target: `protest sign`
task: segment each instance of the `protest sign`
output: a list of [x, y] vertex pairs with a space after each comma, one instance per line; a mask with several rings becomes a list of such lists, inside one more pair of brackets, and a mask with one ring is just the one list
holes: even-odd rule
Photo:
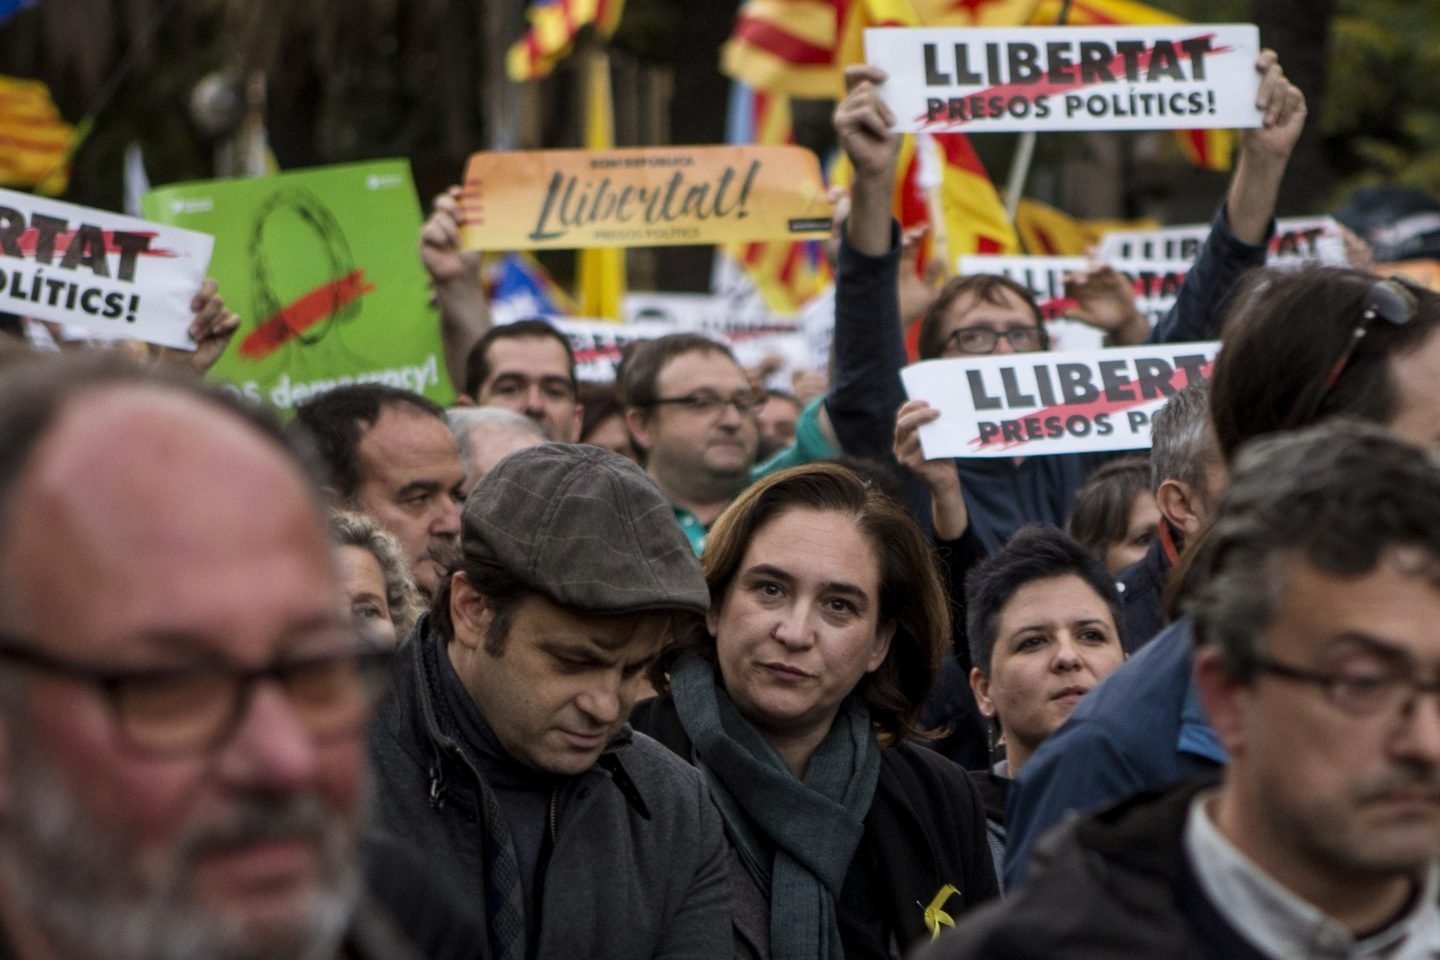
[[609, 321], [566, 318], [549, 318], [549, 322], [568, 338], [575, 358], [576, 377], [581, 381], [604, 384], [614, 383], [619, 363], [626, 348], [632, 343], [654, 339], [677, 331], [672, 325], [658, 322], [618, 323]]
[[879, 93], [895, 114], [897, 131], [970, 133], [1066, 130], [1131, 130], [1260, 127], [1262, 116], [1255, 104], [1260, 78], [1253, 66], [1260, 50], [1257, 27], [1245, 24], [1175, 25], [984, 29], [884, 28], [865, 30], [866, 61], [889, 74]]
[[[996, 274], [1008, 277], [1031, 291], [1047, 324], [1063, 320], [1078, 302], [1066, 294], [1064, 279], [1068, 274], [1085, 272], [1099, 264], [1082, 257], [1050, 257], [967, 255], [956, 260], [961, 275]], [[1152, 327], [1164, 317], [1173, 305], [1190, 265], [1184, 261], [1115, 260], [1106, 264], [1127, 278], [1132, 289], [1136, 305]], [[1067, 329], [1070, 342], [1052, 344], [1067, 350], [1081, 345], [1085, 338], [1073, 335], [1081, 332]], [[1096, 340], [1083, 345], [1099, 348], [1098, 331]]]
[[797, 146], [713, 146], [624, 149], [597, 151], [570, 150], [476, 153], [469, 159], [461, 201], [465, 221], [460, 232], [465, 249], [516, 249], [709, 244], [735, 241], [787, 240], [828, 236], [832, 211], [816, 156], [808, 150]]
[[186, 350], [196, 349], [187, 332], [193, 317], [189, 304], [204, 282], [214, 243], [210, 236], [112, 213], [0, 189], [0, 310], [86, 329], [100, 336], [118, 336]]
[[[1276, 232], [1270, 241], [1267, 260], [1270, 265], [1282, 266], [1316, 262], [1327, 265], [1345, 266], [1348, 262], [1339, 223], [1331, 217], [1306, 218], [1281, 218], [1276, 221]], [[1194, 261], [1211, 229], [1209, 224], [1192, 224], [1144, 231], [1112, 231], [1105, 234], [1096, 251], [1097, 257], [1107, 260], [1123, 260]]]
[[418, 392], [444, 404], [454, 399], [443, 361], [437, 318], [431, 308], [423, 268], [413, 251], [421, 224], [421, 212], [407, 161], [391, 160], [299, 171], [270, 177], [192, 183], [155, 190], [143, 198], [147, 217], [207, 231], [217, 238], [211, 274], [219, 281], [226, 304], [243, 318], [234, 341], [214, 369], [211, 376], [283, 412], [326, 390], [351, 383], [380, 382]]
[[622, 308], [623, 318], [632, 323], [658, 322], [671, 325], [669, 332], [699, 332], [718, 338], [729, 344], [738, 362], [748, 368], [766, 364], [771, 368], [765, 386], [789, 391], [793, 373], [809, 368], [810, 347], [798, 320], [777, 317], [760, 309], [739, 307], [728, 297], [700, 294], [670, 293], [637, 293], [626, 295]]
[[1044, 352], [968, 357], [925, 361], [902, 369], [902, 380], [909, 398], [924, 400], [941, 412], [937, 421], [920, 428], [919, 436], [926, 457], [990, 458], [1141, 449], [1150, 447], [1150, 419], [1169, 397], [1196, 380], [1210, 377], [1218, 342], [1150, 345], [1060, 354]]

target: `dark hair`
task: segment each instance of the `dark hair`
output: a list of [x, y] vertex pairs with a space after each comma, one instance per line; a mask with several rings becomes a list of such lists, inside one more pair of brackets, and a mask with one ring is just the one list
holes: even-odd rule
[[454, 639], [454, 627], [450, 612], [453, 574], [460, 572], [475, 590], [485, 596], [490, 621], [487, 627], [484, 648], [487, 653], [497, 656], [503, 653], [516, 610], [523, 599], [534, 592], [507, 569], [494, 561], [470, 557], [460, 557], [442, 576], [431, 601], [430, 616], [434, 628], [446, 645]]
[[607, 420], [617, 416], [624, 420], [624, 408], [615, 385], [582, 384], [577, 396], [583, 407], [582, 425], [579, 438], [580, 442], [586, 442], [596, 429]]
[[325, 482], [342, 505], [352, 502], [363, 480], [358, 452], [365, 433], [374, 426], [385, 409], [401, 408], [420, 416], [432, 416], [448, 427], [443, 410], [440, 406], [422, 395], [382, 384], [357, 384], [337, 387], [298, 406], [292, 431], [303, 431], [313, 444], [321, 460], [325, 473]]
[[[1258, 270], [1246, 278], [1227, 312], [1223, 335], [1225, 345], [1216, 362], [1210, 407], [1219, 448], [1228, 464], [1247, 440], [1269, 433], [1292, 430], [1331, 416], [1349, 416], [1384, 424], [1394, 417], [1399, 401], [1390, 373], [1390, 358], [1418, 349], [1440, 324], [1440, 295], [1399, 279], [1379, 280], [1369, 273], [1331, 267], [1309, 267], [1292, 270]], [[1370, 289], [1381, 283], [1400, 284], [1415, 298], [1416, 310], [1410, 322], [1399, 326], [1379, 319], [1369, 324], [1334, 387], [1327, 390], [1326, 381], [1354, 338]]]
[[[931, 547], [904, 508], [849, 469], [838, 464], [821, 462], [784, 470], [762, 479], [740, 494], [717, 519], [708, 536], [702, 560], [713, 609], [719, 609], [756, 533], [784, 512], [793, 509], [840, 513], [852, 519], [872, 546], [880, 567], [879, 622], [896, 628], [883, 664], [859, 682], [854, 693], [868, 708], [883, 746], [920, 733], [919, 724], [922, 707], [934, 682], [950, 638], [949, 606]], [[716, 639], [708, 635], [701, 641], [703, 649], [713, 655]]]
[[150, 388], [176, 393], [244, 423], [269, 442], [313, 484], [317, 475], [307, 448], [288, 437], [272, 414], [230, 391], [205, 384], [189, 374], [161, 367], [145, 367], [116, 353], [87, 351], [57, 355], [31, 354], [8, 361], [0, 369], [0, 553], [7, 538], [16, 489], [38, 445], [47, 437], [68, 405], [84, 395], [103, 390], [127, 387]]
[[492, 375], [488, 353], [490, 346], [500, 339], [545, 338], [554, 340], [563, 347], [567, 359], [570, 381], [573, 388], [577, 383], [574, 353], [569, 339], [548, 321], [537, 317], [491, 327], [473, 346], [466, 357], [464, 391], [467, 395], [478, 402], [482, 388]]
[[1103, 563], [1106, 550], [1110, 545], [1127, 540], [1131, 510], [1137, 497], [1150, 494], [1150, 464], [1145, 456], [1131, 456], [1107, 462], [1092, 472], [1078, 491], [1067, 527], [1068, 536]]
[[647, 408], [653, 406], [658, 397], [658, 379], [665, 366], [676, 357], [695, 352], [708, 352], [721, 354], [739, 365], [729, 347], [702, 334], [679, 333], [633, 344], [624, 357], [619, 374], [625, 407]]
[[968, 636], [972, 664], [984, 675], [990, 675], [993, 650], [998, 638], [1000, 617], [1004, 607], [1021, 588], [1033, 582], [1074, 575], [1079, 578], [1107, 603], [1123, 649], [1123, 611], [1113, 578], [1096, 558], [1059, 529], [1047, 525], [1033, 524], [1023, 527], [997, 552], [981, 563], [970, 575], [967, 582]]
[[1184, 608], [1194, 619], [1195, 640], [1219, 648], [1227, 673], [1238, 679], [1252, 678], [1259, 669], [1264, 634], [1280, 604], [1287, 570], [1298, 561], [1331, 575], [1359, 578], [1376, 569], [1385, 554], [1397, 547], [1419, 547], [1430, 566], [1422, 571], [1433, 578], [1440, 567], [1440, 469], [1428, 455], [1376, 426], [1356, 421], [1340, 420], [1265, 439], [1247, 446], [1238, 456], [1233, 476], [1206, 539], [1194, 556], [1194, 586]]
[[943, 329], [945, 316], [950, 306], [963, 295], [972, 295], [976, 301], [1004, 305], [1003, 293], [1007, 291], [1018, 296], [1030, 310], [1039, 329], [1041, 349], [1049, 349], [1049, 339], [1038, 304], [1030, 290], [1010, 278], [996, 274], [977, 274], [952, 278], [943, 285], [936, 298], [923, 315], [918, 336], [918, 354], [923, 361], [940, 357], [944, 347]]

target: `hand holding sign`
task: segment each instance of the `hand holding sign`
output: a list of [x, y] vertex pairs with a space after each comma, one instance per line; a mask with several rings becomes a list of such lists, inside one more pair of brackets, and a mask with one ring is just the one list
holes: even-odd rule
[[840, 146], [850, 160], [857, 177], [886, 174], [892, 171], [898, 154], [900, 138], [890, 131], [897, 119], [879, 95], [878, 86], [886, 81], [885, 71], [864, 65], [847, 68], [845, 72], [846, 96], [837, 106], [833, 119]]
[[893, 450], [898, 462], [918, 476], [931, 493], [933, 526], [936, 538], [942, 540], [957, 540], [968, 528], [968, 516], [956, 465], [950, 457], [927, 460], [921, 446], [918, 432], [921, 427], [934, 422], [940, 417], [940, 412], [923, 400], [910, 400], [900, 407], [896, 416]]

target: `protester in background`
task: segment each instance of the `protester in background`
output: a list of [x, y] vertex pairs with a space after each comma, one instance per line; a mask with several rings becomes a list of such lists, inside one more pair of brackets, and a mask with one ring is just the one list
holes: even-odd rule
[[5, 758], [0, 774], [0, 952], [20, 960], [191, 960], [198, 957], [404, 960], [418, 956], [363, 893], [358, 848], [366, 792], [362, 733], [383, 676], [385, 657], [360, 646], [344, 609], [316, 492], [276, 425], [218, 392], [105, 357], [16, 360], [0, 376], [0, 635], [0, 750]]
[[766, 393], [767, 399], [757, 412], [760, 435], [758, 458], [764, 461], [795, 441], [798, 422], [804, 407], [795, 396], [783, 390], [767, 389]]
[[365, 513], [398, 540], [416, 586], [428, 597], [438, 586], [442, 562], [435, 558], [454, 544], [458, 531], [464, 472], [442, 409], [427, 398], [401, 389], [375, 384], [338, 387], [296, 407], [296, 428], [306, 432], [317, 450], [325, 473], [326, 489], [336, 506]]
[[[1438, 442], [1435, 412], [1440, 405], [1440, 294], [1349, 269], [1263, 270], [1247, 282], [1226, 314], [1225, 341], [1212, 377], [1210, 410], [1218, 445], [1227, 467], [1247, 440], [1335, 417], [1351, 417], [1377, 422], [1402, 439], [1433, 448]], [[1076, 709], [1068, 723], [1040, 749], [1015, 786], [1009, 809], [1010, 840], [1005, 871], [1007, 890], [1019, 885], [1035, 840], [1074, 811], [1089, 811], [1138, 791], [1158, 788], [1187, 776], [1213, 772], [1227, 761], [1227, 752], [1204, 715], [1193, 676], [1191, 623], [1182, 618], [1164, 630]]]
[[626, 724], [632, 705], [650, 683], [666, 683], [656, 664], [667, 648], [688, 643], [707, 609], [708, 594], [697, 562], [654, 485], [635, 464], [607, 451], [579, 444], [547, 444], [510, 455], [485, 477], [465, 505], [460, 559], [415, 630], [395, 685], [372, 728], [379, 821], [428, 859], [436, 876], [484, 911], [490, 960], [569, 956], [702, 958], [730, 956], [730, 902], [722, 830], [699, 773]]
[[[837, 123], [843, 121], [842, 143], [856, 165], [856, 185], [837, 279], [834, 388], [827, 405], [836, 435], [845, 451], [866, 456], [887, 456], [905, 396], [897, 373], [907, 360], [898, 329], [896, 291], [899, 250], [891, 225], [889, 179], [899, 139], [875, 88], [885, 77], [876, 67], [854, 67], [847, 71], [848, 96], [837, 112]], [[1257, 106], [1264, 111], [1262, 126], [1243, 132], [1234, 176], [1197, 261], [1188, 273], [1171, 312], [1147, 337], [1156, 343], [1214, 339], [1220, 325], [1219, 306], [1244, 272], [1263, 265], [1280, 181], [1305, 119], [1304, 95], [1286, 80], [1274, 51], [1262, 51], [1255, 66], [1261, 77]], [[954, 462], [968, 520], [988, 552], [998, 549], [1015, 530], [1031, 521], [1063, 526], [1078, 490], [1091, 470], [1113, 454], [1080, 454], [1024, 458], [963, 459]], [[951, 281], [929, 310], [920, 333], [920, 358], [1042, 350], [1048, 346], [1040, 312], [1027, 290], [1003, 278], [988, 276]], [[940, 416], [934, 408], [909, 406], [907, 421], [916, 429]], [[862, 178], [876, 177], [874, 202], [859, 202]], [[911, 508], [927, 523], [923, 492]]]
[[710, 600], [707, 641], [674, 657], [668, 698], [643, 704], [635, 722], [703, 771], [730, 838], [738, 957], [888, 959], [928, 936], [926, 904], [954, 915], [997, 892], [979, 798], [962, 769], [913, 743], [920, 710], [949, 639], [948, 614], [942, 586], [927, 544], [903, 508], [843, 466], [817, 463], [774, 473], [742, 493], [717, 520], [703, 559]]
[[1225, 487], [1225, 468], [1218, 451], [1210, 418], [1210, 381], [1199, 379], [1171, 398], [1152, 416], [1149, 482], [1161, 517], [1156, 537], [1141, 559], [1120, 574], [1128, 650], [1134, 653], [1165, 627], [1163, 600], [1169, 576], [1186, 544], [1201, 533]]
[[1081, 698], [1122, 663], [1125, 657], [1120, 626], [1120, 603], [1113, 580], [1093, 554], [1053, 527], [1034, 525], [1020, 529], [1007, 545], [973, 571], [967, 586], [968, 636], [973, 667], [969, 679], [981, 712], [992, 721], [997, 738], [1003, 738], [1003, 759], [976, 777], [985, 798], [993, 854], [1000, 863], [1006, 835], [1004, 811], [1009, 785], [1041, 743], [1064, 722]]
[[1200, 646], [1194, 673], [1205, 710], [1231, 759], [1218, 789], [1203, 781], [1160, 794], [1143, 794], [1086, 819], [1072, 820], [1041, 844], [1027, 885], [994, 909], [968, 919], [920, 955], [924, 960], [1114, 958], [1429, 957], [1440, 937], [1440, 723], [1432, 696], [1440, 661], [1440, 471], [1427, 455], [1372, 426], [1336, 422], [1249, 445], [1236, 460], [1234, 477], [1196, 562], [1199, 585], [1187, 604]]
[[477, 483], [502, 459], [515, 451], [544, 443], [548, 439], [539, 424], [524, 415], [502, 407], [456, 407], [446, 411], [447, 422], [455, 438], [466, 477], [461, 489], [462, 496], [468, 495]]
[[579, 442], [595, 445], [614, 452], [635, 462], [639, 462], [639, 455], [634, 446], [625, 422], [624, 405], [618, 394], [618, 385], [582, 384], [580, 397], [584, 410]]
[[1091, 473], [1078, 492], [1066, 530], [1079, 545], [1096, 556], [1112, 575], [1139, 561], [1157, 537], [1160, 514], [1150, 487], [1150, 465], [1147, 457], [1127, 457], [1104, 464]]
[[331, 511], [329, 527], [343, 592], [348, 599], [352, 619], [366, 639], [392, 649], [405, 639], [420, 612], [419, 599], [395, 539], [380, 529], [372, 519], [365, 515], [346, 511]]
[[480, 406], [501, 406], [525, 415], [539, 424], [549, 440], [560, 442], [573, 442], [578, 439], [583, 409], [578, 401], [574, 359], [569, 340], [550, 324], [542, 319], [529, 319], [494, 327], [480, 338], [467, 356], [465, 364], [464, 395]]

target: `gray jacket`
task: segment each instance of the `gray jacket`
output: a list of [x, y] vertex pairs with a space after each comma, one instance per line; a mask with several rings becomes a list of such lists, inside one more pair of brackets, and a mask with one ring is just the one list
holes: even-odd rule
[[[627, 727], [588, 772], [562, 780], [552, 796], [548, 855], [543, 870], [538, 944], [530, 944], [530, 957], [576, 960], [587, 957], [639, 960], [646, 958], [729, 958], [732, 954], [731, 901], [726, 844], [720, 820], [699, 773], [663, 746]], [[446, 884], [483, 910], [483, 829], [479, 769], [454, 730], [442, 729], [435, 706], [440, 694], [441, 641], [424, 619], [397, 661], [391, 689], [370, 729], [379, 826], [416, 848]]]

